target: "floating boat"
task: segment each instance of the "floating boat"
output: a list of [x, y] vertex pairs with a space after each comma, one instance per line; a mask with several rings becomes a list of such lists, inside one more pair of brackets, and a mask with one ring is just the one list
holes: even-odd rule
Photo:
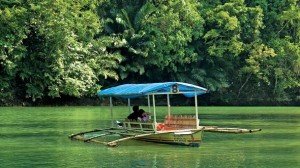
[[[98, 95], [102, 97], [109, 97], [110, 101], [111, 117], [112, 119], [111, 128], [95, 130], [75, 134], [68, 136], [72, 139], [81, 140], [87, 142], [96, 142], [105, 144], [109, 146], [116, 146], [119, 142], [132, 139], [147, 141], [152, 142], [172, 144], [192, 146], [199, 146], [201, 142], [204, 128], [199, 126], [198, 111], [198, 105], [197, 96], [207, 93], [207, 89], [202, 87], [186, 83], [178, 82], [167, 82], [163, 83], [133, 84], [125, 84], [103, 90], [98, 92]], [[134, 98], [143, 97], [147, 97], [148, 101], [148, 111], [151, 112], [151, 103], [152, 105], [152, 110], [151, 115], [153, 119], [146, 122], [125, 120], [122, 122], [122, 126], [116, 125], [113, 116], [113, 108], [112, 97], [123, 98], [128, 100], [128, 106], [130, 111], [131, 109], [130, 100]], [[173, 94], [182, 94], [187, 97], [195, 99], [195, 115], [171, 115], [170, 96]], [[158, 122], [156, 116], [155, 95], [166, 95], [167, 101], [168, 112], [162, 122]], [[120, 135], [122, 138], [106, 142], [104, 142], [100, 139], [112, 135]]]
[[[118, 145], [118, 143], [131, 139], [146, 141], [151, 142], [190, 146], [195, 147], [199, 147], [202, 141], [203, 133], [204, 131], [215, 132], [238, 133], [255, 132], [260, 130], [256, 129], [256, 130], [221, 128], [210, 126], [199, 126], [198, 107], [198, 101], [197, 97], [208, 92], [206, 88], [186, 83], [178, 82], [167, 82], [163, 83], [133, 84], [126, 84], [113, 87], [98, 92], [99, 97], [109, 97], [110, 101], [111, 123], [111, 128], [97, 129], [90, 131], [82, 132], [68, 136], [71, 139], [80, 140], [86, 142], [92, 142], [104, 144], [113, 147]], [[131, 107], [130, 100], [139, 97], [147, 97], [148, 103], [148, 112], [152, 111], [150, 116], [153, 116], [153, 120], [149, 120], [145, 122], [141, 121], [131, 121], [126, 119], [122, 122], [116, 124], [113, 115], [113, 108], [112, 97], [122, 98], [127, 99], [128, 103], [129, 111], [131, 111]], [[170, 95], [174, 94], [181, 94], [189, 98], [194, 98], [195, 104], [195, 110], [193, 115], [181, 114], [171, 114]], [[166, 95], [167, 105], [168, 110], [166, 116], [161, 120], [157, 120], [156, 114], [155, 97], [157, 95]]]

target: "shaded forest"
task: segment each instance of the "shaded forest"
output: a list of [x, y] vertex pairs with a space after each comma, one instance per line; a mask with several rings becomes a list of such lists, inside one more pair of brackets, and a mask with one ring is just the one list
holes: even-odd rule
[[78, 1], [68, 0], [0, 0], [0, 105], [15, 105], [26, 104], [30, 105], [74, 101], [80, 100], [81, 104], [90, 104], [90, 100], [96, 99], [96, 93], [99, 89], [126, 83], [141, 83], [177, 81], [195, 84], [209, 89], [210, 93], [203, 98], [204, 105], [299, 105], [300, 99], [300, 0], [294, 0], [144, 0], [82, 0]]

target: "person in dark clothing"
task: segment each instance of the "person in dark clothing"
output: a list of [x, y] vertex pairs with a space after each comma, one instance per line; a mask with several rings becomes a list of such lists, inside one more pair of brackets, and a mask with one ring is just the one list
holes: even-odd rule
[[140, 117], [141, 116], [139, 112], [139, 106], [133, 106], [133, 111], [127, 118], [127, 119], [132, 120], [137, 120], [139, 116]]

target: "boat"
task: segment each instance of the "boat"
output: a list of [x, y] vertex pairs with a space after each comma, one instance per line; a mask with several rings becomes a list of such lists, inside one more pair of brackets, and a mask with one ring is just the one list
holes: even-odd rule
[[[177, 145], [182, 145], [194, 147], [199, 147], [203, 138], [203, 132], [232, 133], [238, 134], [243, 133], [251, 133], [261, 131], [261, 129], [229, 128], [222, 128], [215, 126], [206, 126], [200, 125], [200, 122], [198, 114], [198, 96], [207, 93], [208, 89], [191, 84], [180, 82], [166, 82], [162, 83], [132, 84], [125, 84], [105, 89], [98, 92], [98, 96], [103, 97], [109, 97], [110, 102], [111, 122], [111, 127], [82, 132], [68, 136], [70, 139], [79, 140], [86, 142], [92, 142], [104, 144], [111, 147], [115, 147], [121, 142], [132, 139], [158, 143], [161, 143]], [[129, 112], [131, 112], [131, 105], [130, 100], [136, 98], [143, 97], [147, 97], [148, 103], [148, 112], [151, 112], [153, 119], [146, 121], [135, 121], [126, 119], [122, 122], [116, 123], [113, 116], [113, 104], [112, 99], [113, 97], [127, 99]], [[170, 95], [177, 95], [181, 94], [188, 98], [194, 98], [195, 110], [192, 114], [171, 114]], [[157, 119], [156, 113], [155, 96], [165, 94], [167, 102], [167, 113], [163, 119]]]
[[[105, 144], [109, 146], [117, 146], [120, 142], [132, 139], [158, 143], [199, 147], [202, 141], [204, 127], [199, 126], [198, 109], [198, 96], [207, 93], [208, 89], [191, 84], [180, 82], [165, 82], [161, 83], [131, 84], [125, 84], [105, 89], [98, 92], [99, 97], [109, 97], [110, 102], [111, 122], [111, 128], [97, 129], [70, 135], [69, 138], [79, 140], [86, 142], [93, 142]], [[129, 111], [131, 108], [130, 99], [142, 97], [147, 97], [148, 103], [148, 112], [151, 112], [151, 120], [147, 121], [134, 121], [126, 119], [117, 125], [113, 117], [113, 104], [112, 99], [113, 97], [127, 99]], [[194, 114], [171, 114], [170, 95], [177, 95], [181, 94], [189, 98], [194, 98], [195, 106]], [[168, 110], [166, 115], [162, 120], [158, 120], [156, 114], [155, 97], [158, 95], [165, 95], [166, 97]], [[117, 135], [122, 137], [120, 138], [106, 142], [102, 141], [103, 137], [111, 136], [112, 135]]]

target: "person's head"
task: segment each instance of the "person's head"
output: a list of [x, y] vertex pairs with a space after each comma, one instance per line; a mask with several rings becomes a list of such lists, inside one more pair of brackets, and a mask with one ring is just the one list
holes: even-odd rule
[[133, 108], [133, 112], [138, 112], [139, 110], [139, 106], [133, 106], [132, 110]]
[[142, 114], [146, 112], [142, 109], [140, 109], [139, 112], [141, 114]]

